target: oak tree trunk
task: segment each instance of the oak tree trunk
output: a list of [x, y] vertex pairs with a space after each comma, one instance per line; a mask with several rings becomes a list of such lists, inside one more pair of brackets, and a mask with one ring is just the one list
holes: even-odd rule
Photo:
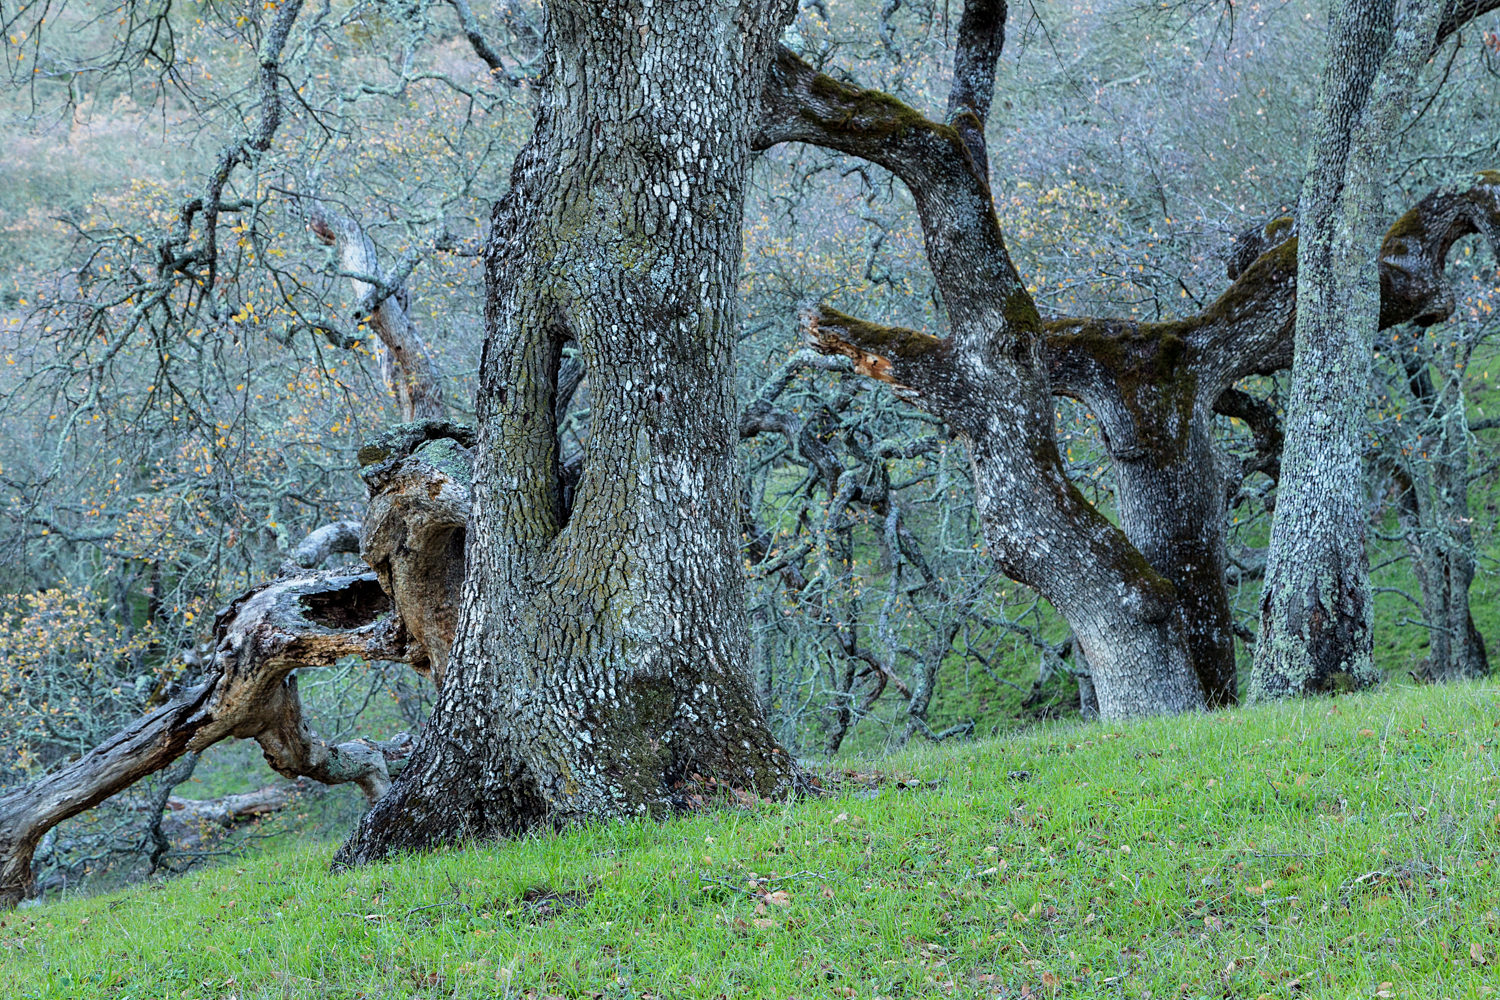
[[1264, 699], [1362, 687], [1377, 679], [1372, 660], [1373, 613], [1365, 547], [1367, 510], [1362, 462], [1366, 403], [1371, 382], [1373, 338], [1380, 320], [1380, 278], [1377, 261], [1383, 212], [1382, 183], [1385, 150], [1394, 132], [1416, 71], [1429, 54], [1439, 28], [1442, 0], [1418, 0], [1406, 7], [1398, 26], [1394, 0], [1343, 0], [1331, 11], [1328, 60], [1321, 91], [1315, 147], [1300, 202], [1295, 351], [1286, 420], [1286, 438], [1261, 603], [1261, 622], [1250, 686], [1251, 698]]
[[978, 509], [989, 553], [1005, 574], [1038, 590], [1068, 622], [1092, 672], [1101, 712], [1106, 718], [1181, 712], [1203, 707], [1203, 690], [1188, 653], [1187, 629], [1171, 583], [1152, 568], [1121, 532], [1087, 502], [1067, 477], [1058, 452], [1042, 322], [1006, 249], [989, 188], [984, 132], [1007, 15], [1004, 0], [969, 0], [959, 25], [947, 124], [932, 122], [888, 95], [851, 86], [818, 73], [789, 50], [781, 50], [762, 91], [756, 146], [802, 141], [858, 156], [889, 169], [910, 188], [921, 219], [929, 262], [947, 308], [950, 331], [946, 337], [866, 323], [825, 307], [810, 319], [810, 331], [819, 350], [848, 356], [857, 371], [892, 385], [899, 394], [939, 416], [965, 441], [972, 462]]
[[[775, 797], [791, 791], [796, 769], [766, 727], [751, 681], [740, 565], [732, 354], [750, 104], [790, 5], [663, 0], [610, 4], [563, 0], [548, 4], [547, 75], [534, 135], [513, 169], [512, 189], [497, 207], [487, 248], [488, 308], [463, 599], [441, 694], [408, 768], [340, 850], [337, 863], [360, 863], [399, 850], [586, 818], [659, 814], [685, 803], [693, 783]], [[570, 510], [562, 506], [554, 403], [562, 346], [575, 340], [591, 390], [589, 449]]]
[[1146, 561], [1173, 584], [1186, 628], [1186, 643], [1209, 708], [1221, 708], [1238, 702], [1232, 614], [1225, 582], [1227, 562], [1225, 527], [1227, 473], [1212, 441], [1211, 413], [1190, 418], [1181, 440], [1161, 453], [1114, 461], [1121, 528]]

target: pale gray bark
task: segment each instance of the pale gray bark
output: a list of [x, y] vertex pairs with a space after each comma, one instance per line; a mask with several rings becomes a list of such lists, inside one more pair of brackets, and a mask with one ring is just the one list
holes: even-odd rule
[[323, 783], [357, 782], [369, 797], [378, 796], [389, 782], [392, 761], [405, 758], [406, 747], [395, 742], [385, 746], [359, 741], [333, 746], [319, 738], [303, 719], [293, 671], [300, 667], [327, 666], [348, 655], [391, 660], [407, 659], [405, 632], [372, 574], [289, 579], [249, 591], [222, 613], [217, 630], [218, 640], [207, 677], [179, 698], [137, 721], [82, 757], [0, 796], [0, 909], [16, 905], [32, 889], [32, 855], [43, 836], [57, 824], [88, 809], [189, 753], [196, 753], [227, 737], [257, 738], [272, 768], [288, 776], [304, 774]]
[[340, 553], [359, 553], [361, 523], [354, 521], [340, 521], [325, 525], [313, 531], [288, 554], [289, 562], [304, 569], [312, 569], [318, 567], [332, 555]]
[[309, 228], [322, 243], [336, 247], [343, 276], [350, 280], [356, 299], [355, 318], [366, 323], [377, 334], [376, 345], [382, 376], [395, 394], [405, 421], [439, 420], [445, 412], [441, 383], [431, 351], [410, 318], [405, 283], [414, 260], [391, 269], [382, 268], [374, 243], [354, 217], [332, 211], [315, 200], [309, 214]]
[[[656, 814], [687, 802], [682, 786], [696, 773], [757, 795], [783, 795], [792, 789], [796, 769], [768, 731], [746, 670], [748, 649], [739, 558], [732, 350], [751, 101], [790, 3], [705, 4], [680, 0], [610, 5], [561, 0], [548, 6], [546, 73], [534, 136], [517, 160], [510, 192], [496, 209], [487, 251], [489, 297], [463, 598], [442, 692], [410, 766], [340, 851], [339, 863], [355, 863], [469, 836], [492, 836], [575, 819]], [[571, 509], [564, 518], [555, 411], [561, 347], [576, 341], [592, 399], [588, 449]]]
[[1380, 320], [1380, 281], [1377, 262], [1383, 213], [1383, 159], [1418, 70], [1432, 48], [1444, 6], [1440, 0], [1414, 0], [1397, 24], [1395, 0], [1340, 0], [1330, 14], [1328, 63], [1321, 88], [1315, 145], [1299, 206], [1298, 283], [1295, 346], [1280, 481], [1261, 602], [1261, 623], [1250, 686], [1251, 698], [1262, 699], [1362, 687], [1376, 680], [1372, 653], [1373, 612], [1365, 551], [1366, 513], [1361, 441], [1372, 372], [1372, 342]]

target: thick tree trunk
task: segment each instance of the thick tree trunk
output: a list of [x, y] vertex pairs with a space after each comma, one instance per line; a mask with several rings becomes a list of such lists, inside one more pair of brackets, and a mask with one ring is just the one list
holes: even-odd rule
[[[534, 137], [516, 162], [511, 191], [496, 209], [488, 251], [489, 311], [478, 404], [480, 419], [463, 602], [441, 695], [408, 769], [338, 853], [338, 863], [355, 863], [469, 836], [492, 836], [575, 819], [656, 814], [686, 803], [684, 784], [697, 774], [762, 797], [790, 792], [796, 768], [768, 731], [751, 682], [740, 570], [732, 348], [744, 178], [748, 159], [748, 108], [790, 4], [706, 4], [693, 0], [608, 5], [560, 0], [548, 5], [548, 74]], [[570, 514], [563, 520], [554, 405], [561, 347], [576, 339], [590, 384], [592, 415], [586, 459]]]
[[932, 269], [948, 307], [951, 335], [942, 338], [863, 322], [824, 307], [809, 324], [817, 348], [849, 357], [858, 371], [892, 385], [899, 394], [943, 418], [967, 444], [973, 466], [978, 506], [989, 552], [1004, 573], [1039, 590], [1068, 621], [1092, 671], [1102, 714], [1107, 718], [1188, 711], [1203, 706], [1202, 689], [1189, 658], [1186, 627], [1171, 583], [1152, 569], [1118, 529], [1089, 504], [1067, 478], [1057, 449], [1041, 319], [1009, 257], [993, 206], [984, 164], [983, 128], [1003, 36], [1005, 5], [1001, 0], [977, 0], [964, 6], [948, 124], [936, 124], [884, 94], [858, 89], [820, 74], [783, 48], [763, 90], [756, 144], [761, 149], [788, 140], [810, 142], [870, 160], [891, 170], [908, 185], [918, 206]]
[[1040, 323], [1032, 309], [1029, 327], [1016, 331], [1029, 346], [1018, 365], [1013, 355], [979, 369], [981, 379], [957, 365], [938, 339], [914, 331], [878, 327], [823, 309], [812, 329], [822, 349], [851, 356], [857, 371], [896, 385], [900, 393], [943, 416], [968, 445], [974, 472], [977, 503], [989, 551], [1003, 573], [1038, 590], [1068, 622], [1088, 662], [1104, 718], [1183, 712], [1204, 706], [1202, 689], [1188, 656], [1186, 628], [1171, 583], [1152, 569], [1125, 537], [1084, 499], [1064, 473], [1053, 433], [1053, 401], [1040, 358]]
[[[1151, 567], [1119, 530], [1095, 511], [1067, 479], [1059, 459], [1051, 475], [1016, 475], [1028, 455], [1009, 447], [994, 447], [1000, 440], [1025, 442], [1017, 428], [1000, 425], [993, 439], [972, 442], [977, 498], [990, 551], [1006, 574], [1037, 589], [1067, 621], [1090, 670], [1102, 718], [1111, 719], [1150, 714], [1175, 714], [1204, 707], [1203, 689], [1190, 658], [1187, 624], [1170, 581]], [[1037, 421], [1049, 440], [1029, 442], [1055, 451], [1050, 424]], [[1048, 398], [1044, 415], [1050, 418], [1053, 406]]]
[[1295, 350], [1280, 479], [1261, 603], [1261, 623], [1250, 687], [1252, 698], [1263, 699], [1361, 687], [1377, 679], [1372, 660], [1373, 613], [1365, 549], [1366, 511], [1362, 457], [1366, 402], [1372, 375], [1372, 341], [1380, 319], [1380, 278], [1377, 268], [1385, 151], [1416, 72], [1431, 50], [1443, 8], [1440, 0], [1410, 4], [1397, 26], [1394, 0], [1342, 0], [1331, 12], [1329, 54], [1320, 99], [1320, 118], [1314, 153], [1300, 203]]
[[1211, 417], [1196, 414], [1185, 429], [1184, 439], [1166, 455], [1152, 454], [1114, 462], [1121, 528], [1149, 564], [1173, 584], [1186, 626], [1189, 652], [1210, 709], [1234, 705], [1238, 700], [1232, 616], [1225, 579], [1227, 561], [1225, 532], [1226, 484], [1229, 478], [1213, 445]]

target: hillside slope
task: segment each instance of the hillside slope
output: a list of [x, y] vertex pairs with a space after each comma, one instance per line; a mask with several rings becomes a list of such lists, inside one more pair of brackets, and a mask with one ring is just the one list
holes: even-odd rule
[[172, 882], [5, 914], [0, 929], [0, 976], [18, 998], [529, 997], [1047, 996], [1088, 997], [1492, 997], [1500, 986], [1500, 770], [1500, 685], [1393, 689], [1376, 694], [1117, 726], [1057, 725], [1017, 737], [912, 752], [824, 779], [836, 792], [823, 800], [719, 810], [662, 823], [615, 824], [425, 856], [342, 875], [329, 874], [327, 847], [282, 853]]

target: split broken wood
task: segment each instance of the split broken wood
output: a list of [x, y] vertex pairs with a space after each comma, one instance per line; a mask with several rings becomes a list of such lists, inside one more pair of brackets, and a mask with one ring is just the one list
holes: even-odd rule
[[231, 737], [256, 739], [272, 769], [287, 777], [304, 777], [327, 785], [355, 783], [372, 803], [383, 794], [410, 754], [413, 740], [404, 733], [388, 741], [356, 740], [335, 745], [319, 737], [304, 714], [295, 670], [329, 666], [348, 656], [409, 663], [440, 681], [453, 630], [463, 573], [463, 543], [469, 508], [468, 472], [473, 436], [469, 429], [437, 420], [397, 426], [360, 452], [371, 503], [360, 531], [360, 553], [369, 567], [315, 571], [295, 565], [315, 555], [348, 548], [349, 526], [344, 523], [314, 532], [283, 569], [297, 571], [242, 593], [216, 616], [211, 655], [196, 657], [202, 673], [179, 698], [149, 713], [78, 759], [0, 796], [0, 909], [13, 907], [34, 891], [33, 855], [42, 837], [60, 822], [89, 809], [183, 756]]

